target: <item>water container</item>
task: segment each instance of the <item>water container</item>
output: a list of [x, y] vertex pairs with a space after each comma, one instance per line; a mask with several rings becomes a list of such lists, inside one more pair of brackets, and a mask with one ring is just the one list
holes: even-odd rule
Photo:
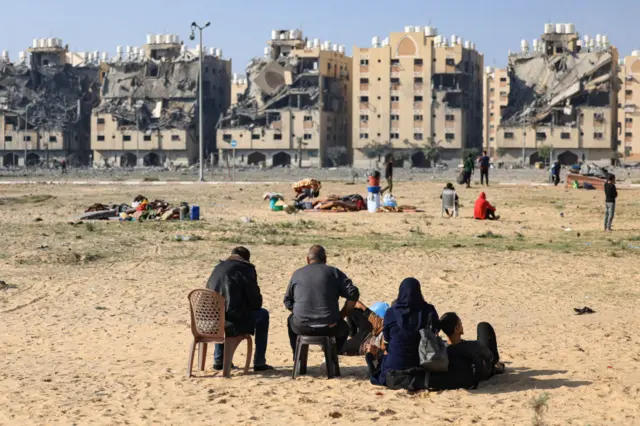
[[196, 221], [200, 219], [200, 207], [192, 204], [190, 214], [190, 219], [194, 221]]
[[413, 30], [415, 31], [413, 32], [421, 32], [419, 33], [423, 32], [423, 28], [420, 26], [414, 26]]
[[372, 38], [372, 47], [374, 48], [378, 48], [380, 43], [380, 40], [378, 36], [376, 36]]
[[38, 39], [33, 39], [32, 46], [34, 48], [38, 48]]
[[271, 40], [277, 40], [278, 38], [278, 31], [276, 30], [272, 30], [271, 33]]
[[170, 34], [166, 34], [164, 37], [164, 42], [167, 44], [171, 44], [172, 42], [172, 35]]
[[564, 34], [565, 25], [561, 23], [559, 23], [555, 25], [555, 33], [560, 34]]
[[214, 56], [215, 56], [216, 52], [215, 48], [211, 47], [210, 49], [209, 47], [209, 55]]
[[377, 176], [368, 176], [368, 183], [370, 187], [379, 187], [380, 185], [380, 177], [379, 175]]
[[436, 36], [437, 34], [437, 30], [436, 28], [431, 26], [427, 26], [424, 30], [425, 30], [425, 35], [430, 37], [432, 36]]
[[321, 40], [319, 38], [315, 38], [314, 40], [313, 38], [313, 44], [314, 48], [319, 48], [321, 44]]
[[381, 188], [379, 185], [379, 181], [377, 186], [368, 186], [367, 188], [367, 192], [370, 193], [374, 194], [378, 194], [381, 192]]
[[555, 28], [554, 24], [548, 23], [544, 25], [544, 34], [551, 34], [553, 33]]
[[346, 47], [344, 45], [340, 45], [339, 48], [339, 53], [343, 55], [346, 53]]
[[381, 205], [380, 198], [380, 194], [378, 193], [369, 193], [367, 199], [367, 208], [370, 213], [375, 213], [380, 206]]
[[218, 58], [222, 58], [222, 50], [221, 48], [217, 48], [216, 51], [216, 55]]
[[575, 25], [572, 23], [566, 23], [565, 26], [565, 33], [567, 34], [571, 34], [575, 33]]
[[154, 44], [155, 40], [155, 37], [152, 35], [148, 34], [146, 37], [148, 46], [149, 45]]

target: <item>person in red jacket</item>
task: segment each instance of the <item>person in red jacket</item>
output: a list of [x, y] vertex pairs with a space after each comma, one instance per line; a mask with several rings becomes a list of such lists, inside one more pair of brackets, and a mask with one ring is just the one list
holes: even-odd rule
[[481, 192], [478, 198], [475, 203], [474, 212], [474, 218], [477, 220], [499, 220], [500, 216], [495, 215], [496, 208], [487, 201], [485, 192]]

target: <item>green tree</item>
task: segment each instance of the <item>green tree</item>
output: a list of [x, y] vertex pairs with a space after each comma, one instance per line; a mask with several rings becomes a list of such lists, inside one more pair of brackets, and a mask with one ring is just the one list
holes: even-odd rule
[[551, 147], [547, 145], [544, 145], [539, 147], [537, 151], [539, 156], [545, 164], [551, 160]]

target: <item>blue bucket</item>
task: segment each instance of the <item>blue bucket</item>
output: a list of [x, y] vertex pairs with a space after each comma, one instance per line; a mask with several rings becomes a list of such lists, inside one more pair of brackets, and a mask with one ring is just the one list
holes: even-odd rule
[[200, 207], [198, 206], [192, 205], [191, 208], [190, 215], [190, 219], [193, 220], [199, 220], [200, 216]]
[[368, 185], [367, 190], [369, 193], [373, 193], [375, 194], [380, 193], [381, 189], [381, 187], [379, 186], [369, 186]]

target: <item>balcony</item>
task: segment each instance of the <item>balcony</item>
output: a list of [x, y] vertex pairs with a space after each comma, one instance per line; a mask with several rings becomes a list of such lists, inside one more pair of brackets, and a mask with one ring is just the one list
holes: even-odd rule
[[280, 121], [275, 121], [271, 123], [270, 128], [276, 130], [281, 130], [282, 128], [282, 122]]
[[391, 73], [398, 73], [403, 69], [398, 65], [395, 65], [391, 66]]
[[369, 96], [369, 92], [367, 91], [361, 91], [360, 94], [360, 96]]
[[368, 73], [369, 71], [369, 66], [367, 65], [361, 65], [360, 67], [360, 71], [361, 75], [363, 73]]
[[391, 78], [399, 78], [401, 73], [397, 72], [392, 71], [390, 75]]
[[367, 102], [361, 102], [360, 105], [360, 110], [368, 110], [369, 108], [369, 103]]
[[369, 87], [369, 84], [367, 83], [361, 83], [360, 86], [360, 91], [368, 91]]
[[364, 129], [368, 129], [369, 127], [369, 122], [367, 121], [360, 121], [359, 126], [361, 130]]
[[418, 77], [419, 76], [423, 73], [424, 69], [423, 65], [414, 65], [414, 76], [416, 73]]
[[399, 109], [400, 107], [400, 106], [399, 102], [391, 102], [391, 110], [394, 111]]
[[303, 126], [304, 129], [312, 129], [314, 125], [313, 121], [304, 121]]
[[414, 110], [422, 110], [423, 108], [423, 102], [414, 102], [413, 105]]
[[421, 83], [416, 83], [413, 88], [414, 92], [422, 92], [424, 89], [424, 85]]

